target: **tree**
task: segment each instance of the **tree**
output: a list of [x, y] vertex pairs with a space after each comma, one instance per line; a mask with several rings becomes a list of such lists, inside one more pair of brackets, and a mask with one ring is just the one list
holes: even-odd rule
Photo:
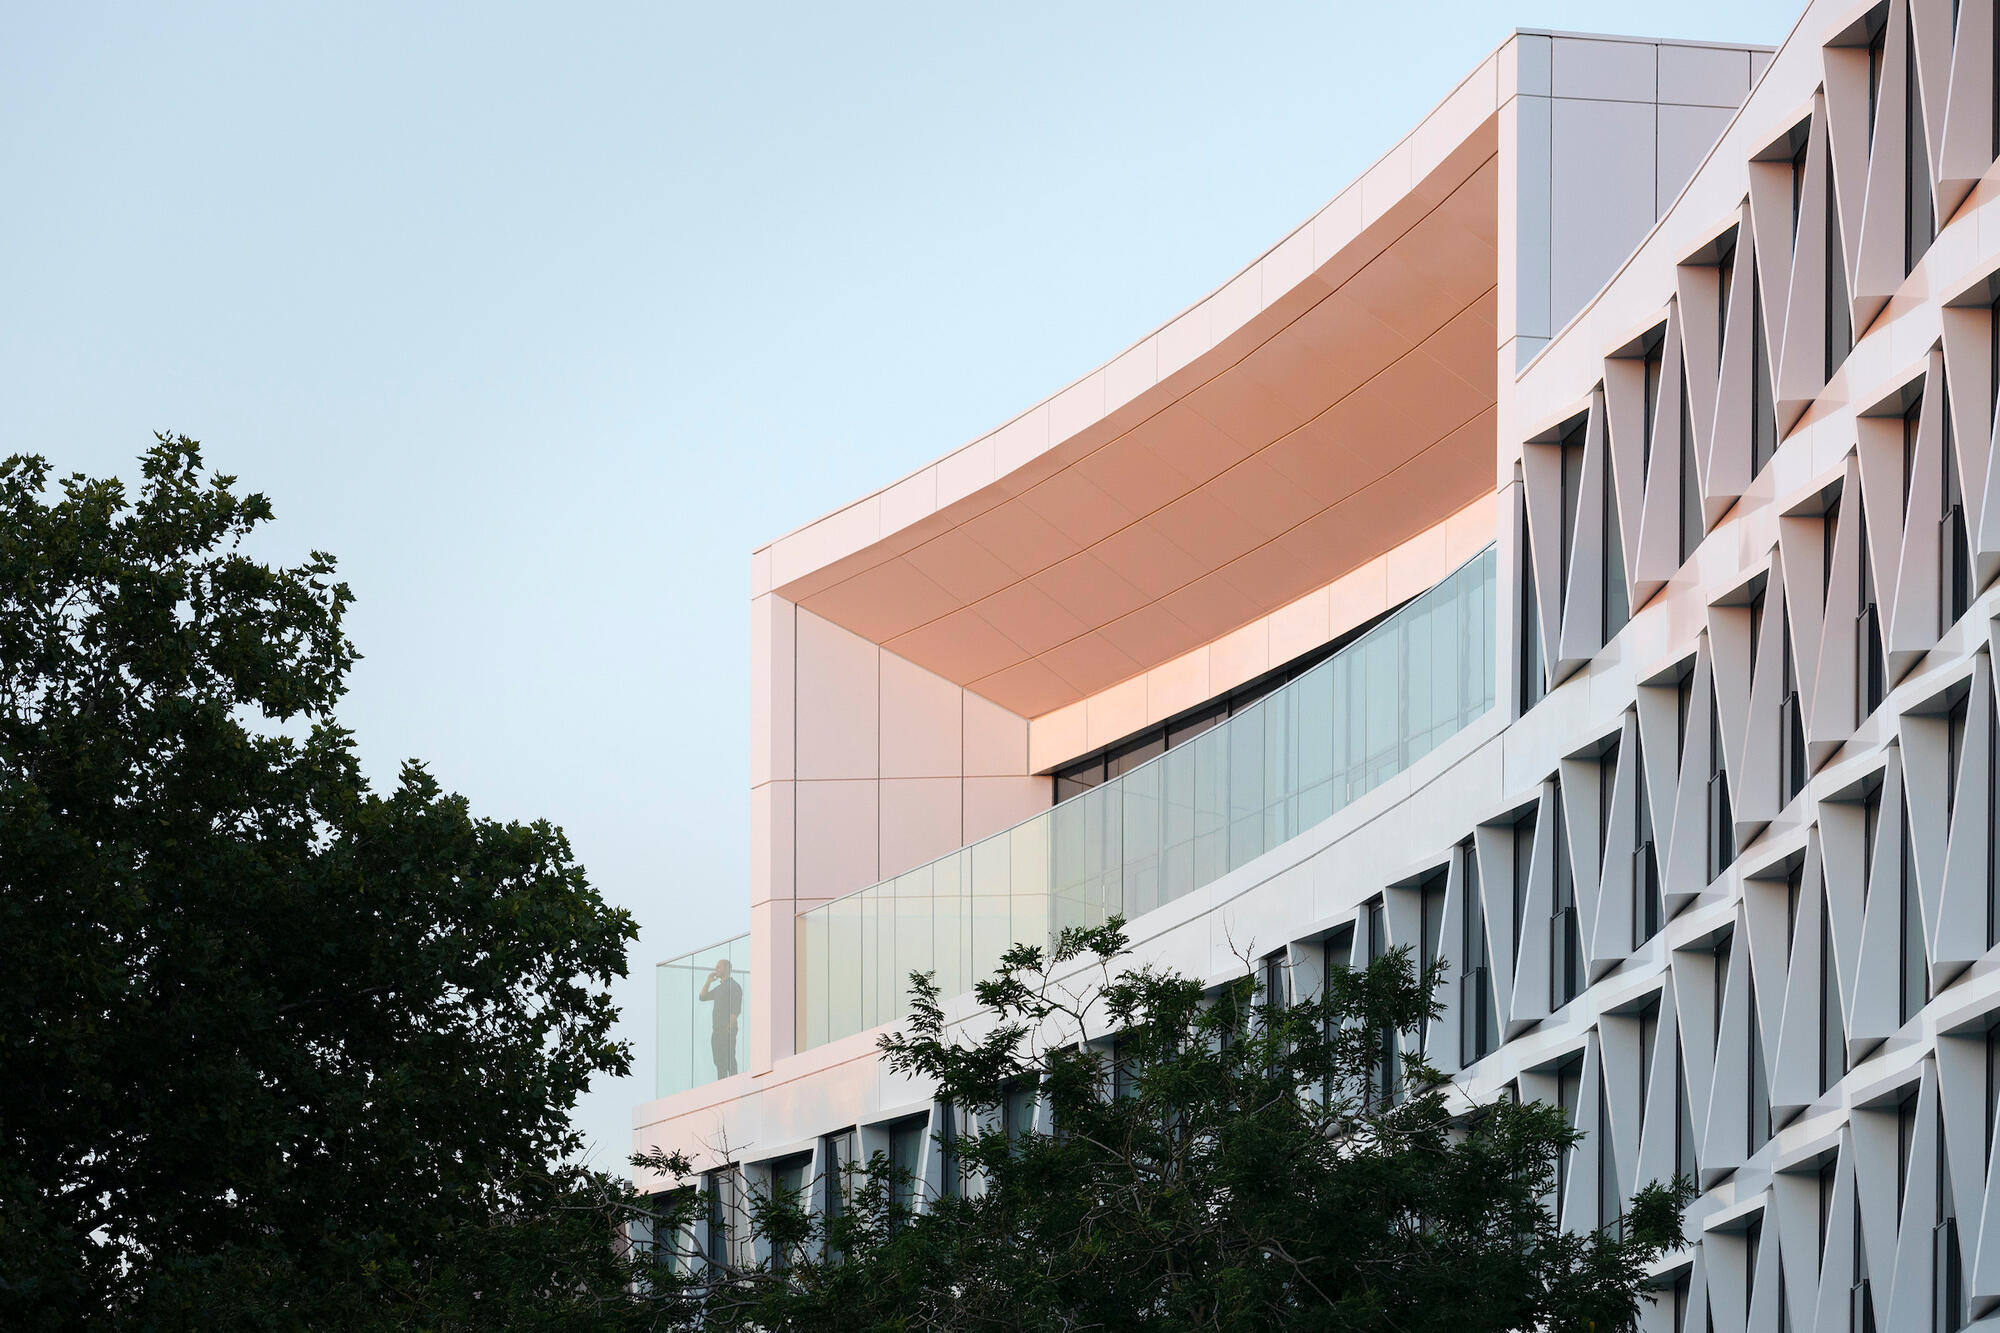
[[371, 790], [334, 712], [357, 654], [342, 627], [352, 597], [324, 553], [286, 569], [250, 558], [243, 543], [273, 517], [268, 501], [219, 476], [204, 483], [197, 444], [163, 435], [146, 454], [136, 496], [115, 480], [72, 476], [55, 485], [42, 458], [0, 462], [0, 955], [0, 1327], [528, 1326], [624, 1300], [630, 1269], [607, 1242], [630, 1197], [619, 1184], [563, 1164], [580, 1144], [567, 1114], [593, 1075], [626, 1073], [629, 1053], [611, 1039], [610, 979], [623, 973], [633, 922], [594, 892], [557, 827], [482, 819], [413, 762], [390, 791]]
[[[954, 1146], [964, 1182], [916, 1213], [901, 1202], [894, 1169], [879, 1157], [859, 1175], [851, 1205], [830, 1225], [788, 1199], [758, 1198], [748, 1223], [782, 1259], [716, 1272], [700, 1300], [708, 1328], [821, 1330], [879, 1328], [970, 1330], [1125, 1328], [1255, 1330], [1610, 1330], [1633, 1326], [1648, 1264], [1679, 1244], [1691, 1181], [1644, 1188], [1620, 1226], [1578, 1234], [1560, 1228], [1550, 1206], [1559, 1158], [1578, 1138], [1555, 1108], [1506, 1102], [1454, 1110], [1449, 1082], [1406, 1045], [1392, 1093], [1384, 1093], [1384, 1031], [1412, 1032], [1434, 1012], [1435, 975], [1418, 976], [1404, 952], [1330, 977], [1322, 994], [1292, 1004], [1268, 999], [1248, 975], [1212, 997], [1195, 980], [1151, 967], [1110, 971], [1125, 945], [1120, 922], [1102, 928], [1066, 932], [1052, 952], [1019, 945], [976, 994], [999, 1020], [983, 1038], [963, 1042], [948, 1036], [934, 983], [917, 976], [910, 1030], [885, 1036], [880, 1049], [894, 1069], [933, 1081], [967, 1127]], [[1006, 1123], [998, 1108], [1029, 1090], [1040, 1108], [1032, 1134]], [[670, 1199], [668, 1227], [688, 1225], [697, 1204], [684, 1194]]]

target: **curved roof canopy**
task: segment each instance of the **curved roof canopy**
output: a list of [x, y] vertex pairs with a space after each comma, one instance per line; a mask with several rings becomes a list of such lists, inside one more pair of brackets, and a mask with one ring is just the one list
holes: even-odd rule
[[1491, 492], [1497, 347], [1498, 138], [1490, 91], [1467, 83], [1381, 164], [1232, 283], [1112, 363], [989, 437], [758, 552], [758, 592], [769, 590], [1023, 716], [1038, 716], [1157, 666], [1328, 583]]

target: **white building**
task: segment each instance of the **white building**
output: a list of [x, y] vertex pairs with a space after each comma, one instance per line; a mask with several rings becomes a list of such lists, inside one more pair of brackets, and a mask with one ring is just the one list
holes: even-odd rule
[[[2000, 1304], [2000, 1193], [1989, 1186], [2000, 1084], [2000, 862], [1993, 638], [2000, 556], [2000, 469], [1991, 468], [2000, 355], [1995, 5], [1986, 0], [1812, 3], [1779, 51], [1524, 32], [1509, 39], [1364, 176], [1218, 291], [1095, 372], [978, 440], [756, 552], [752, 879], [746, 937], [661, 965], [662, 1096], [637, 1109], [635, 1143], [688, 1149], [728, 1193], [886, 1147], [936, 1183], [929, 1090], [892, 1075], [874, 1053], [910, 970], [934, 969], [970, 1023], [969, 986], [1011, 941], [1123, 912], [1138, 955], [1219, 982], [1275, 955], [1300, 993], [1380, 940], [1441, 957], [1453, 981], [1426, 1050], [1476, 1098], [1518, 1091], [1569, 1108], [1585, 1137], [1565, 1175], [1563, 1223], [1591, 1229], [1647, 1181], [1689, 1170], [1703, 1187], [1650, 1328], [1955, 1330]], [[734, 1029], [696, 997], [722, 955], [744, 997]]]

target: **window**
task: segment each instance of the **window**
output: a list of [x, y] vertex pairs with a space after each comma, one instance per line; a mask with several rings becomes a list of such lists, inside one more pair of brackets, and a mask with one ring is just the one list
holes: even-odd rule
[[889, 1144], [891, 1227], [900, 1226], [901, 1219], [916, 1210], [922, 1186], [923, 1149], [928, 1133], [928, 1116], [919, 1115], [896, 1121], [888, 1129]]
[[[1580, 1107], [1582, 1076], [1582, 1061], [1578, 1057], [1557, 1072], [1557, 1107], [1562, 1114], [1565, 1125], [1573, 1131], [1576, 1127]], [[1566, 1201], [1571, 1159], [1580, 1145], [1573, 1145], [1559, 1151], [1557, 1162], [1556, 1205], [1559, 1217]]]
[[1286, 952], [1277, 951], [1265, 956], [1258, 964], [1258, 986], [1263, 1003], [1280, 1009], [1289, 1007], [1291, 1003], [1291, 979]]
[[733, 1165], [705, 1173], [703, 1177], [703, 1189], [706, 1205], [707, 1241], [706, 1258], [710, 1267], [717, 1270], [747, 1266], [750, 1237], [748, 1228], [743, 1225], [743, 1177], [739, 1167]]
[[1748, 1001], [1748, 1032], [1746, 1068], [1748, 1092], [1748, 1151], [1753, 1154], [1768, 1143], [1772, 1135], [1772, 1115], [1765, 1061], [1760, 1015], [1754, 973], [1748, 966], [1746, 957], [1746, 994]]
[[1660, 1002], [1656, 998], [1638, 1015], [1639, 1035], [1638, 1043], [1639, 1065], [1638, 1129], [1642, 1138], [1650, 1110], [1651, 1074], [1657, 1046]]
[[[1394, 1099], [1398, 1091], [1398, 1066], [1396, 1034], [1393, 1028], [1385, 1026], [1377, 1033], [1378, 1055], [1370, 1074], [1369, 1101], [1374, 1104], [1385, 1104]], [[1367, 963], [1371, 965], [1388, 955], [1389, 949], [1384, 901], [1378, 896], [1362, 908], [1362, 925]]]
[[1652, 939], [1661, 930], [1664, 914], [1659, 862], [1641, 742], [1635, 729], [1631, 760], [1635, 808], [1633, 858], [1633, 943], [1635, 948]]
[[1460, 1014], [1460, 1064], [1467, 1067], [1489, 1054], [1498, 1044], [1497, 1018], [1491, 996], [1485, 914], [1479, 886], [1478, 863], [1471, 840], [1461, 845], [1461, 921], [1463, 927], [1459, 984]]
[[1803, 791], [1807, 778], [1807, 764], [1800, 687], [1789, 622], [1789, 601], [1781, 608], [1780, 633], [1781, 698], [1779, 708], [1779, 753], [1781, 806], [1788, 805]]
[[1868, 56], [1868, 122], [1871, 152], [1873, 147], [1873, 136], [1878, 114], [1886, 55], [1886, 28], [1887, 6], [1883, 5], [1869, 17]]
[[1520, 710], [1524, 715], [1547, 694], [1546, 663], [1543, 650], [1541, 613], [1538, 600], [1533, 552], [1530, 544], [1524, 500], [1518, 527], [1521, 583], [1520, 590], [1519, 700]]
[[1955, 819], [1956, 795], [1963, 767], [1969, 714], [1970, 690], [1953, 702], [1948, 710], [1946, 722], [1947, 760], [1947, 779], [1945, 795], [1947, 826]]
[[1036, 1086], [1029, 1082], [1018, 1082], [1008, 1086], [1001, 1103], [1002, 1125], [1008, 1145], [1015, 1151], [1019, 1151], [1027, 1136], [1035, 1132]]
[[1901, 419], [1902, 464], [1902, 483], [1901, 496], [1902, 514], [1906, 527], [1909, 519], [1915, 470], [1915, 461], [1920, 435], [1922, 400], [1921, 395], [1904, 410]]
[[1803, 885], [1803, 863], [1792, 866], [1786, 878], [1787, 912], [1786, 943], [1787, 947], [1787, 962], [1788, 968], [1796, 952], [1798, 924]]
[[1708, 711], [1710, 750], [1707, 789], [1707, 807], [1709, 838], [1708, 879], [1712, 882], [1733, 864], [1735, 853], [1732, 806], [1723, 761], [1723, 748], [1719, 725], [1719, 712], [1711, 679], [1711, 705]]
[[[774, 1161], [771, 1166], [771, 1196], [773, 1202], [801, 1210], [809, 1207], [808, 1187], [811, 1165], [811, 1153], [801, 1153]], [[773, 1272], [783, 1273], [789, 1270], [794, 1256], [787, 1248], [774, 1247], [771, 1259]]]
[[1830, 380], [1850, 352], [1854, 343], [1853, 316], [1844, 258], [1844, 241], [1841, 233], [1838, 196], [1834, 187], [1831, 166], [1830, 135], [1823, 165], [1826, 193], [1826, 216], [1824, 289], [1826, 310], [1824, 333], [1824, 377]]
[[[1350, 923], [1340, 927], [1324, 939], [1321, 945], [1323, 995], [1331, 995], [1331, 986], [1336, 974], [1348, 970], [1354, 955], [1354, 926]], [[1325, 1017], [1325, 1032], [1330, 1038], [1338, 1024], [1336, 1015], [1330, 1012]], [[1336, 1091], [1329, 1080], [1324, 1087], [1324, 1094], [1330, 1103]]]
[[1933, 1330], [1937, 1333], [1954, 1333], [1963, 1328], [1969, 1313], [1963, 1279], [1955, 1200], [1950, 1179], [1950, 1165], [1946, 1153], [1942, 1106], [1941, 1101], [1935, 1110], [1935, 1222], [1933, 1232], [1932, 1276]]
[[[824, 1137], [821, 1147], [821, 1160], [825, 1194], [824, 1213], [826, 1223], [830, 1227], [850, 1210], [858, 1184], [856, 1177], [861, 1168], [858, 1131], [852, 1127]], [[833, 1253], [838, 1254], [838, 1246], [829, 1246]]]
[[1610, 453], [1607, 447], [1601, 478], [1601, 577], [1602, 583], [1600, 601], [1601, 616], [1600, 639], [1607, 644], [1630, 619], [1630, 605], [1618, 507], [1610, 461]]
[[1822, 1094], [1829, 1092], [1847, 1072], [1847, 1048], [1830, 923], [1830, 902], [1823, 889], [1820, 919], [1821, 964], [1818, 973], [1818, 1013], [1820, 1035], [1819, 1064], [1819, 1089]]
[[1899, 842], [1898, 887], [1900, 902], [1900, 1018], [1905, 1024], [1920, 1011], [1929, 998], [1929, 979], [1919, 889], [1913, 865], [1913, 850], [1906, 796]]
[[1793, 132], [1799, 141], [1791, 160], [1791, 206], [1793, 249], [1796, 253], [1801, 221], [1810, 144], [1810, 122], [1804, 122]]
[[1931, 189], [1929, 161], [1921, 91], [1917, 69], [1915, 36], [1912, 24], [1906, 43], [1906, 58], [1905, 273], [1911, 273], [1927, 251], [1936, 235], [1937, 223]]
[[[1987, 732], [1987, 799], [1986, 818], [1988, 830], [2000, 830], [2000, 710], [1989, 708]], [[2000, 836], [1989, 835], [1987, 841], [1988, 851], [1985, 869], [1986, 891], [1986, 943], [1989, 948], [2000, 943]]]
[[1530, 881], [1536, 832], [1537, 814], [1535, 808], [1531, 810], [1515, 824], [1513, 832], [1513, 881], [1512, 886], [1513, 934], [1517, 969], [1525, 923], [1525, 907]]
[[1765, 334], [1761, 283], [1753, 267], [1751, 279], [1752, 294], [1751, 349], [1751, 441], [1753, 476], [1761, 472], [1774, 456], [1778, 441], [1772, 370], [1770, 363], [1768, 339]]
[[[940, 1164], [939, 1181], [941, 1194], [947, 1197], [963, 1197], [967, 1191], [966, 1170], [962, 1153], [963, 1140], [975, 1131], [970, 1114], [948, 1102], [942, 1102], [938, 1105]], [[1113, 1064], [1114, 1096], [1121, 1095], [1118, 1085], [1121, 1068], [1114, 1044]]]
[[1692, 554], [1705, 532], [1696, 462], [1691, 405], [1686, 384], [1686, 368], [1683, 364], [1679, 387], [1680, 407], [1679, 549], [1680, 559], [1684, 563]]
[[1866, 1275], [1868, 1266], [1864, 1235], [1862, 1231], [1859, 1192], [1857, 1188], [1853, 1204], [1853, 1282], [1850, 1289], [1850, 1333], [1876, 1333], [1877, 1328], [1870, 1281]]
[[1549, 1004], [1551, 1011], [1559, 1009], [1574, 999], [1582, 988], [1585, 969], [1581, 946], [1579, 919], [1575, 897], [1574, 874], [1563, 805], [1561, 784], [1558, 779], [1552, 784], [1553, 798], [1551, 802], [1554, 882], [1550, 921], [1550, 955], [1551, 971]]
[[1943, 402], [1943, 486], [1938, 538], [1940, 545], [1939, 575], [1940, 632], [1959, 621], [1970, 608], [1972, 578], [1969, 561], [1969, 541], [1963, 493], [1956, 453], [1954, 429], [1948, 387]]
[[[1439, 969], [1443, 958], [1442, 928], [1444, 919], [1448, 876], [1446, 871], [1438, 871], [1426, 878], [1418, 887], [1420, 936], [1418, 953], [1414, 961], [1421, 981], [1428, 975], [1438, 975], [1433, 969]], [[1417, 1047], [1420, 1055], [1428, 1052], [1428, 1022], [1419, 1026]]]
[[2000, 1129], [2000, 1023], [1986, 1030], [1985, 1039], [1986, 1122], [1984, 1140], [1986, 1147], [1985, 1163], [1990, 1168], [1995, 1132]]
[[1675, 1124], [1676, 1128], [1674, 1169], [1676, 1175], [1695, 1175], [1698, 1170], [1691, 1103], [1686, 1074], [1684, 1054], [1677, 1042], [1674, 1049], [1675, 1083]]
[[1821, 1162], [1817, 1174], [1818, 1196], [1818, 1214], [1819, 1266], [1822, 1273], [1830, 1234], [1830, 1223], [1834, 1199], [1837, 1188], [1838, 1158], [1830, 1155]]
[[1649, 474], [1661, 394], [1663, 375], [1665, 330], [1663, 326], [1648, 336], [1643, 350], [1643, 386], [1642, 475]]
[[1622, 1196], [1610, 1127], [1610, 1119], [1604, 1079], [1600, 1068], [1597, 1127], [1594, 1134], [1595, 1162], [1598, 1183], [1597, 1224], [1600, 1231], [1619, 1236], [1623, 1235]]
[[1857, 614], [1856, 647], [1857, 724], [1874, 713], [1886, 696], [1885, 665], [1881, 622], [1869, 548], [1868, 528], [1864, 506], [1857, 505], [1859, 560], [1859, 609]]
[[1580, 503], [1587, 422], [1587, 417], [1577, 419], [1560, 440], [1560, 475], [1561, 497], [1558, 605], [1566, 610], [1570, 576]]

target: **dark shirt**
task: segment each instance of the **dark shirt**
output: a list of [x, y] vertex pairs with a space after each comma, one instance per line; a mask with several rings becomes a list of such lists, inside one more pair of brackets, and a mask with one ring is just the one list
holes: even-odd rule
[[734, 1025], [742, 1009], [742, 988], [733, 978], [723, 978], [707, 989], [707, 994], [700, 998], [714, 1005], [713, 1020], [715, 1032], [728, 1032]]

